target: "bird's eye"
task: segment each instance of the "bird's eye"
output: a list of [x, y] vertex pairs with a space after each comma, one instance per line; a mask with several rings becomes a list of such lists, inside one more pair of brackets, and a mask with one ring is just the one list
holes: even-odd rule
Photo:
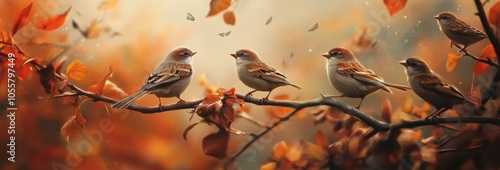
[[247, 55], [243, 52], [238, 52], [236, 53], [238, 57], [241, 57]]
[[332, 51], [334, 52], [330, 52], [331, 57], [332, 56], [336, 56], [342, 54], [342, 52], [338, 51]]
[[416, 66], [419, 65], [415, 62], [407, 62], [409, 66], [413, 66], [411, 67]]
[[181, 54], [184, 56], [188, 57], [192, 54], [188, 51], [185, 51]]
[[448, 19], [450, 17], [446, 15], [441, 15], [440, 18], [443, 19]]

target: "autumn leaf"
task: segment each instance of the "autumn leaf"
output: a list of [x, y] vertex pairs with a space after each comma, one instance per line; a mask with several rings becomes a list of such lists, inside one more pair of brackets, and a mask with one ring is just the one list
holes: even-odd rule
[[316, 109], [313, 110], [309, 113], [313, 114], [314, 118], [314, 125], [317, 125], [322, 123], [326, 121], [337, 124], [338, 121], [344, 116], [343, 112], [338, 109], [334, 107], [326, 106], [321, 106]]
[[224, 22], [229, 25], [235, 25], [236, 20], [235, 17], [234, 12], [232, 11], [226, 11], [223, 16]]
[[403, 112], [410, 113], [412, 109], [413, 105], [412, 107], [412, 99], [409, 97], [407, 97], [403, 105]]
[[215, 15], [225, 10], [230, 7], [231, 3], [231, 0], [211, 0], [210, 5], [210, 10], [206, 17], [209, 17]]
[[497, 27], [497, 29], [500, 29], [500, 1], [498, 2], [496, 2], [490, 9], [488, 15], [488, 20], [489, 22]]
[[275, 144], [273, 148], [273, 154], [274, 158], [278, 159], [279, 160], [285, 155], [288, 148], [287, 144], [283, 141], [279, 141], [281, 142]]
[[187, 136], [188, 132], [194, 128], [194, 127], [200, 123], [202, 122], [198, 122], [193, 124], [192, 124], [185, 129], [183, 133], [183, 136], [184, 140], [187, 140]]
[[80, 128], [75, 119], [75, 115], [73, 116], [71, 116], [71, 117], [62, 127], [60, 131], [61, 136], [65, 139], [66, 142], [70, 142], [71, 139], [73, 134], [77, 132]]
[[285, 155], [288, 160], [292, 162], [298, 161], [301, 158], [302, 154], [303, 147], [302, 146], [299, 142], [293, 142], [289, 148], [288, 146], [288, 148]]
[[391, 16], [400, 11], [405, 7], [407, 0], [384, 0], [384, 3], [387, 8], [388, 11]]
[[112, 69], [110, 68], [109, 72], [105, 75], [101, 79], [95, 86], [91, 91], [100, 96], [102, 95], [103, 91], [103, 89], [109, 76], [112, 74]]
[[457, 64], [457, 62], [460, 57], [455, 54], [450, 53], [449, 55], [448, 53], [448, 58], [446, 66], [446, 71], [448, 72], [452, 72], [455, 68]]
[[272, 15], [265, 23], [265, 25], [267, 25], [272, 22], [273, 18]]
[[392, 107], [390, 101], [387, 99], [385, 99], [382, 105], [381, 112], [381, 116], [384, 121], [390, 124], [391, 123]]
[[218, 128], [220, 130], [216, 133], [211, 134], [202, 139], [202, 147], [205, 154], [216, 158], [221, 159], [225, 158], [227, 156], [226, 152], [228, 147], [229, 134], [226, 130]]
[[78, 125], [83, 128], [84, 127], [85, 127], [86, 120], [84, 119], [81, 113], [81, 111], [79, 108], [75, 114], [75, 120]]
[[88, 70], [83, 64], [80, 60], [74, 60], [74, 61], [70, 63], [66, 70], [66, 72], [69, 78], [75, 80], [75, 81], [79, 81], [83, 79], [88, 71]]
[[201, 117], [215, 124], [220, 128], [224, 129], [229, 132], [230, 126], [235, 119], [237, 110], [242, 107], [243, 101], [237, 98], [235, 92], [235, 88], [230, 88], [232, 89], [227, 90], [220, 88], [217, 93], [213, 93], [208, 95], [204, 97], [203, 102], [199, 104], [199, 106], [195, 109], [195, 113]]
[[30, 3], [30, 4], [18, 13], [16, 15], [14, 21], [14, 23], [11, 29], [12, 36], [14, 36], [18, 31], [19, 30], [29, 22], [28, 16], [32, 8], [33, 3]]
[[479, 110], [481, 106], [482, 101], [481, 100], [481, 90], [480, 92], [481, 87], [480, 86], [476, 86], [471, 89], [471, 94], [470, 92], [471, 97], [471, 101], [475, 103], [476, 105], [474, 106], [475, 110]]
[[308, 30], [308, 32], [312, 32], [318, 29], [319, 28], [319, 24], [317, 22], [313, 27]]
[[275, 162], [269, 162], [265, 164], [260, 167], [260, 170], [276, 170], [277, 168], [277, 163]]
[[123, 99], [129, 96], [129, 95], [122, 90], [122, 89], [117, 86], [112, 82], [108, 80], [106, 80], [105, 84], [102, 91], [102, 95], [116, 99]]
[[63, 13], [46, 19], [39, 21], [36, 25], [37, 28], [46, 31], [51, 31], [56, 29], [60, 27], [65, 23], [67, 14], [71, 10], [71, 6], [67, 11]]
[[209, 84], [208, 82], [205, 74], [201, 74], [199, 77], [199, 82], [200, 84], [203, 88], [205, 92], [205, 94], [209, 94], [217, 92], [218, 88], [215, 87]]
[[324, 135], [323, 131], [319, 130], [317, 130], [316, 135], [316, 143], [317, 145], [325, 150], [326, 150], [328, 145], [327, 142], [325, 134]]
[[55, 84], [58, 82], [58, 78], [57, 80], [55, 69], [53, 64], [50, 64], [45, 67], [46, 68], [41, 68], [38, 72], [40, 76], [40, 82], [43, 87], [44, 87], [45, 91], [47, 94], [51, 94], [52, 90], [55, 88]]
[[85, 37], [90, 39], [97, 38], [99, 36], [103, 29], [102, 28], [99, 24], [97, 20], [96, 21], [95, 19], [91, 21], [90, 25], [84, 33], [83, 33]]
[[[490, 44], [482, 49], [479, 54], [478, 57], [479, 58], [491, 60], [496, 57], [496, 54], [492, 45]], [[477, 61], [476, 62], [474, 68], [474, 74], [476, 75], [484, 73], [487, 69], [489, 65], [488, 64]]]

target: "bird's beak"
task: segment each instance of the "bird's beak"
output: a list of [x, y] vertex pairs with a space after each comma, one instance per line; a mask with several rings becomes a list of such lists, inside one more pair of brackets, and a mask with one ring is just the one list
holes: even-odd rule
[[401, 61], [398, 63], [404, 66], [407, 67], [408, 65], [405, 60]]
[[327, 52], [321, 55], [326, 58], [327, 58], [327, 59], [331, 57], [329, 53]]
[[230, 54], [232, 57], [237, 58], [237, 55], [234, 53]]
[[440, 19], [439, 15], [435, 15], [437, 16], [434, 16], [434, 18], [439, 20]]
[[196, 51], [192, 51], [191, 56], [194, 56], [197, 52]]

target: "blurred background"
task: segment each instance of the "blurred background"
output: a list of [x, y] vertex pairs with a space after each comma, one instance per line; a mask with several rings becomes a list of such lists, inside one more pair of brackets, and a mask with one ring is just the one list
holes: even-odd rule
[[[472, 0], [441, 1], [409, 0], [402, 11], [390, 16], [382, 1], [362, 0], [343, 1], [337, 0], [239, 0], [228, 9], [234, 11], [237, 23], [233, 26], [224, 24], [222, 13], [208, 18], [210, 0], [173, 0], [113, 1], [116, 5], [102, 6], [105, 1], [97, 0], [81, 1], [59, 0], [34, 1], [29, 22], [13, 39], [29, 57], [41, 58], [44, 65], [62, 51], [61, 46], [72, 47], [63, 55], [68, 59], [62, 66], [63, 74], [69, 62], [78, 59], [90, 70], [84, 80], [73, 83], [84, 89], [98, 82], [112, 66], [114, 74], [109, 79], [129, 95], [138, 90], [150, 72], [165, 55], [176, 46], [187, 46], [198, 52], [194, 57], [194, 71], [193, 80], [182, 96], [184, 100], [197, 100], [204, 96], [204, 89], [199, 83], [199, 77], [204, 74], [208, 83], [214, 86], [227, 88], [236, 87], [237, 93], [244, 94], [252, 90], [239, 81], [236, 74], [234, 59], [228, 54], [244, 48], [256, 51], [264, 61], [288, 76], [289, 80], [304, 88], [300, 91], [290, 87], [281, 87], [272, 92], [272, 96], [287, 94], [298, 100], [308, 100], [320, 97], [318, 93], [333, 95], [338, 93], [327, 80], [325, 69], [325, 59], [320, 55], [334, 47], [343, 46], [353, 50], [359, 61], [390, 83], [407, 84], [404, 69], [397, 62], [406, 58], [416, 56], [425, 59], [433, 69], [447, 79], [468, 96], [472, 83], [472, 70], [475, 62], [468, 58], [461, 58], [454, 72], [446, 73], [447, 53], [456, 53], [458, 49], [450, 49], [449, 41], [439, 30], [434, 16], [443, 11], [450, 11], [474, 27], [483, 30], [476, 13], [476, 9]], [[60, 134], [61, 127], [78, 110], [70, 105], [64, 105], [62, 100], [49, 98], [39, 83], [39, 75], [33, 72], [25, 80], [17, 81], [16, 150], [16, 163], [6, 162], [5, 152], [8, 135], [4, 135], [10, 120], [5, 116], [0, 117], [2, 155], [0, 162], [0, 169], [50, 169], [63, 167], [78, 169], [204, 169], [222, 165], [223, 161], [204, 155], [201, 146], [201, 139], [218, 129], [203, 124], [196, 127], [189, 133], [187, 141], [182, 138], [182, 133], [187, 126], [200, 120], [196, 115], [191, 119], [192, 114], [185, 110], [146, 114], [123, 110], [110, 110], [108, 114], [102, 102], [85, 102], [81, 107], [81, 111], [88, 124], [79, 131], [81, 141], [68, 144]], [[331, 134], [331, 124], [314, 125], [313, 116], [307, 115], [301, 119], [292, 119], [279, 129], [268, 134], [238, 158], [237, 165], [244, 169], [256, 169], [272, 155], [272, 146], [279, 141], [314, 140], [316, 129], [322, 129]], [[422, 101], [413, 93], [394, 90], [394, 95], [381, 91], [367, 97], [363, 103], [362, 110], [378, 118], [383, 99], [389, 99], [397, 109], [408, 98], [413, 98], [414, 103], [421, 105]], [[33, 1], [21, 0], [13, 1], [1, 0], [0, 5], [0, 30], [11, 30], [15, 15]], [[52, 31], [37, 30], [33, 24], [38, 21], [64, 12], [71, 8], [64, 25], [59, 29]], [[88, 28], [94, 21], [107, 30], [92, 38], [83, 38], [81, 33], [72, 27], [72, 19], [82, 28]], [[249, 114], [261, 122], [272, 123], [265, 108], [245, 103], [249, 110]], [[232, 154], [248, 141], [250, 137], [231, 135], [228, 154]], [[256, 133], [263, 129], [243, 120], [237, 120], [232, 126], [242, 131]], [[159, 103], [154, 95], [148, 95], [135, 103], [146, 106], [155, 106]], [[476, 78], [475, 85], [485, 88], [492, 74], [491, 70]], [[471, 53], [476, 54], [490, 42], [484, 40], [467, 48]], [[6, 107], [6, 90], [0, 90], [1, 107]], [[339, 99], [351, 105], [357, 105], [358, 99]], [[177, 102], [176, 98], [162, 99], [163, 104]], [[6, 75], [3, 71], [1, 87], [6, 89]], [[267, 93], [255, 92], [254, 97], [264, 97]], [[187, 20], [187, 12], [194, 17], [194, 21]], [[102, 122], [111, 128], [102, 131]], [[317, 23], [319, 27], [313, 31], [308, 31]], [[218, 34], [232, 31], [227, 37]], [[488, 10], [493, 3], [488, 3], [484, 8]], [[265, 25], [271, 16], [273, 21]]]

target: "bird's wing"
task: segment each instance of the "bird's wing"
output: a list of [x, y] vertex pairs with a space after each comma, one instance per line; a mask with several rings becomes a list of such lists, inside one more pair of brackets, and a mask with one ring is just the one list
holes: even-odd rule
[[146, 81], [143, 86], [143, 88], [148, 89], [150, 89], [160, 85], [163, 85], [172, 83], [184, 77], [187, 77], [192, 75], [192, 66], [189, 64], [170, 63], [164, 68], [170, 68], [159, 72], [151, 74]]
[[339, 63], [337, 69], [338, 73], [342, 75], [351, 77], [359, 81], [376, 85], [380, 87], [383, 87], [384, 90], [389, 91], [387, 87], [383, 84], [384, 80], [380, 77], [375, 74], [372, 70], [366, 68], [358, 62], [350, 62], [346, 63]]
[[487, 35], [483, 32], [473, 27], [472, 27], [466, 23], [460, 20], [457, 20], [456, 24], [452, 27], [450, 27], [450, 32], [454, 33], [455, 34], [465, 35], [472, 36], [487, 37]]
[[246, 66], [248, 70], [253, 76], [258, 77], [264, 80], [277, 83], [282, 83], [289, 84], [287, 77], [280, 72], [262, 62], [253, 62], [251, 63], [246, 65]]
[[463, 94], [457, 89], [452, 85], [444, 81], [437, 75], [420, 75], [416, 77], [420, 82], [423, 87], [434, 92], [450, 96], [460, 98], [465, 98]]

